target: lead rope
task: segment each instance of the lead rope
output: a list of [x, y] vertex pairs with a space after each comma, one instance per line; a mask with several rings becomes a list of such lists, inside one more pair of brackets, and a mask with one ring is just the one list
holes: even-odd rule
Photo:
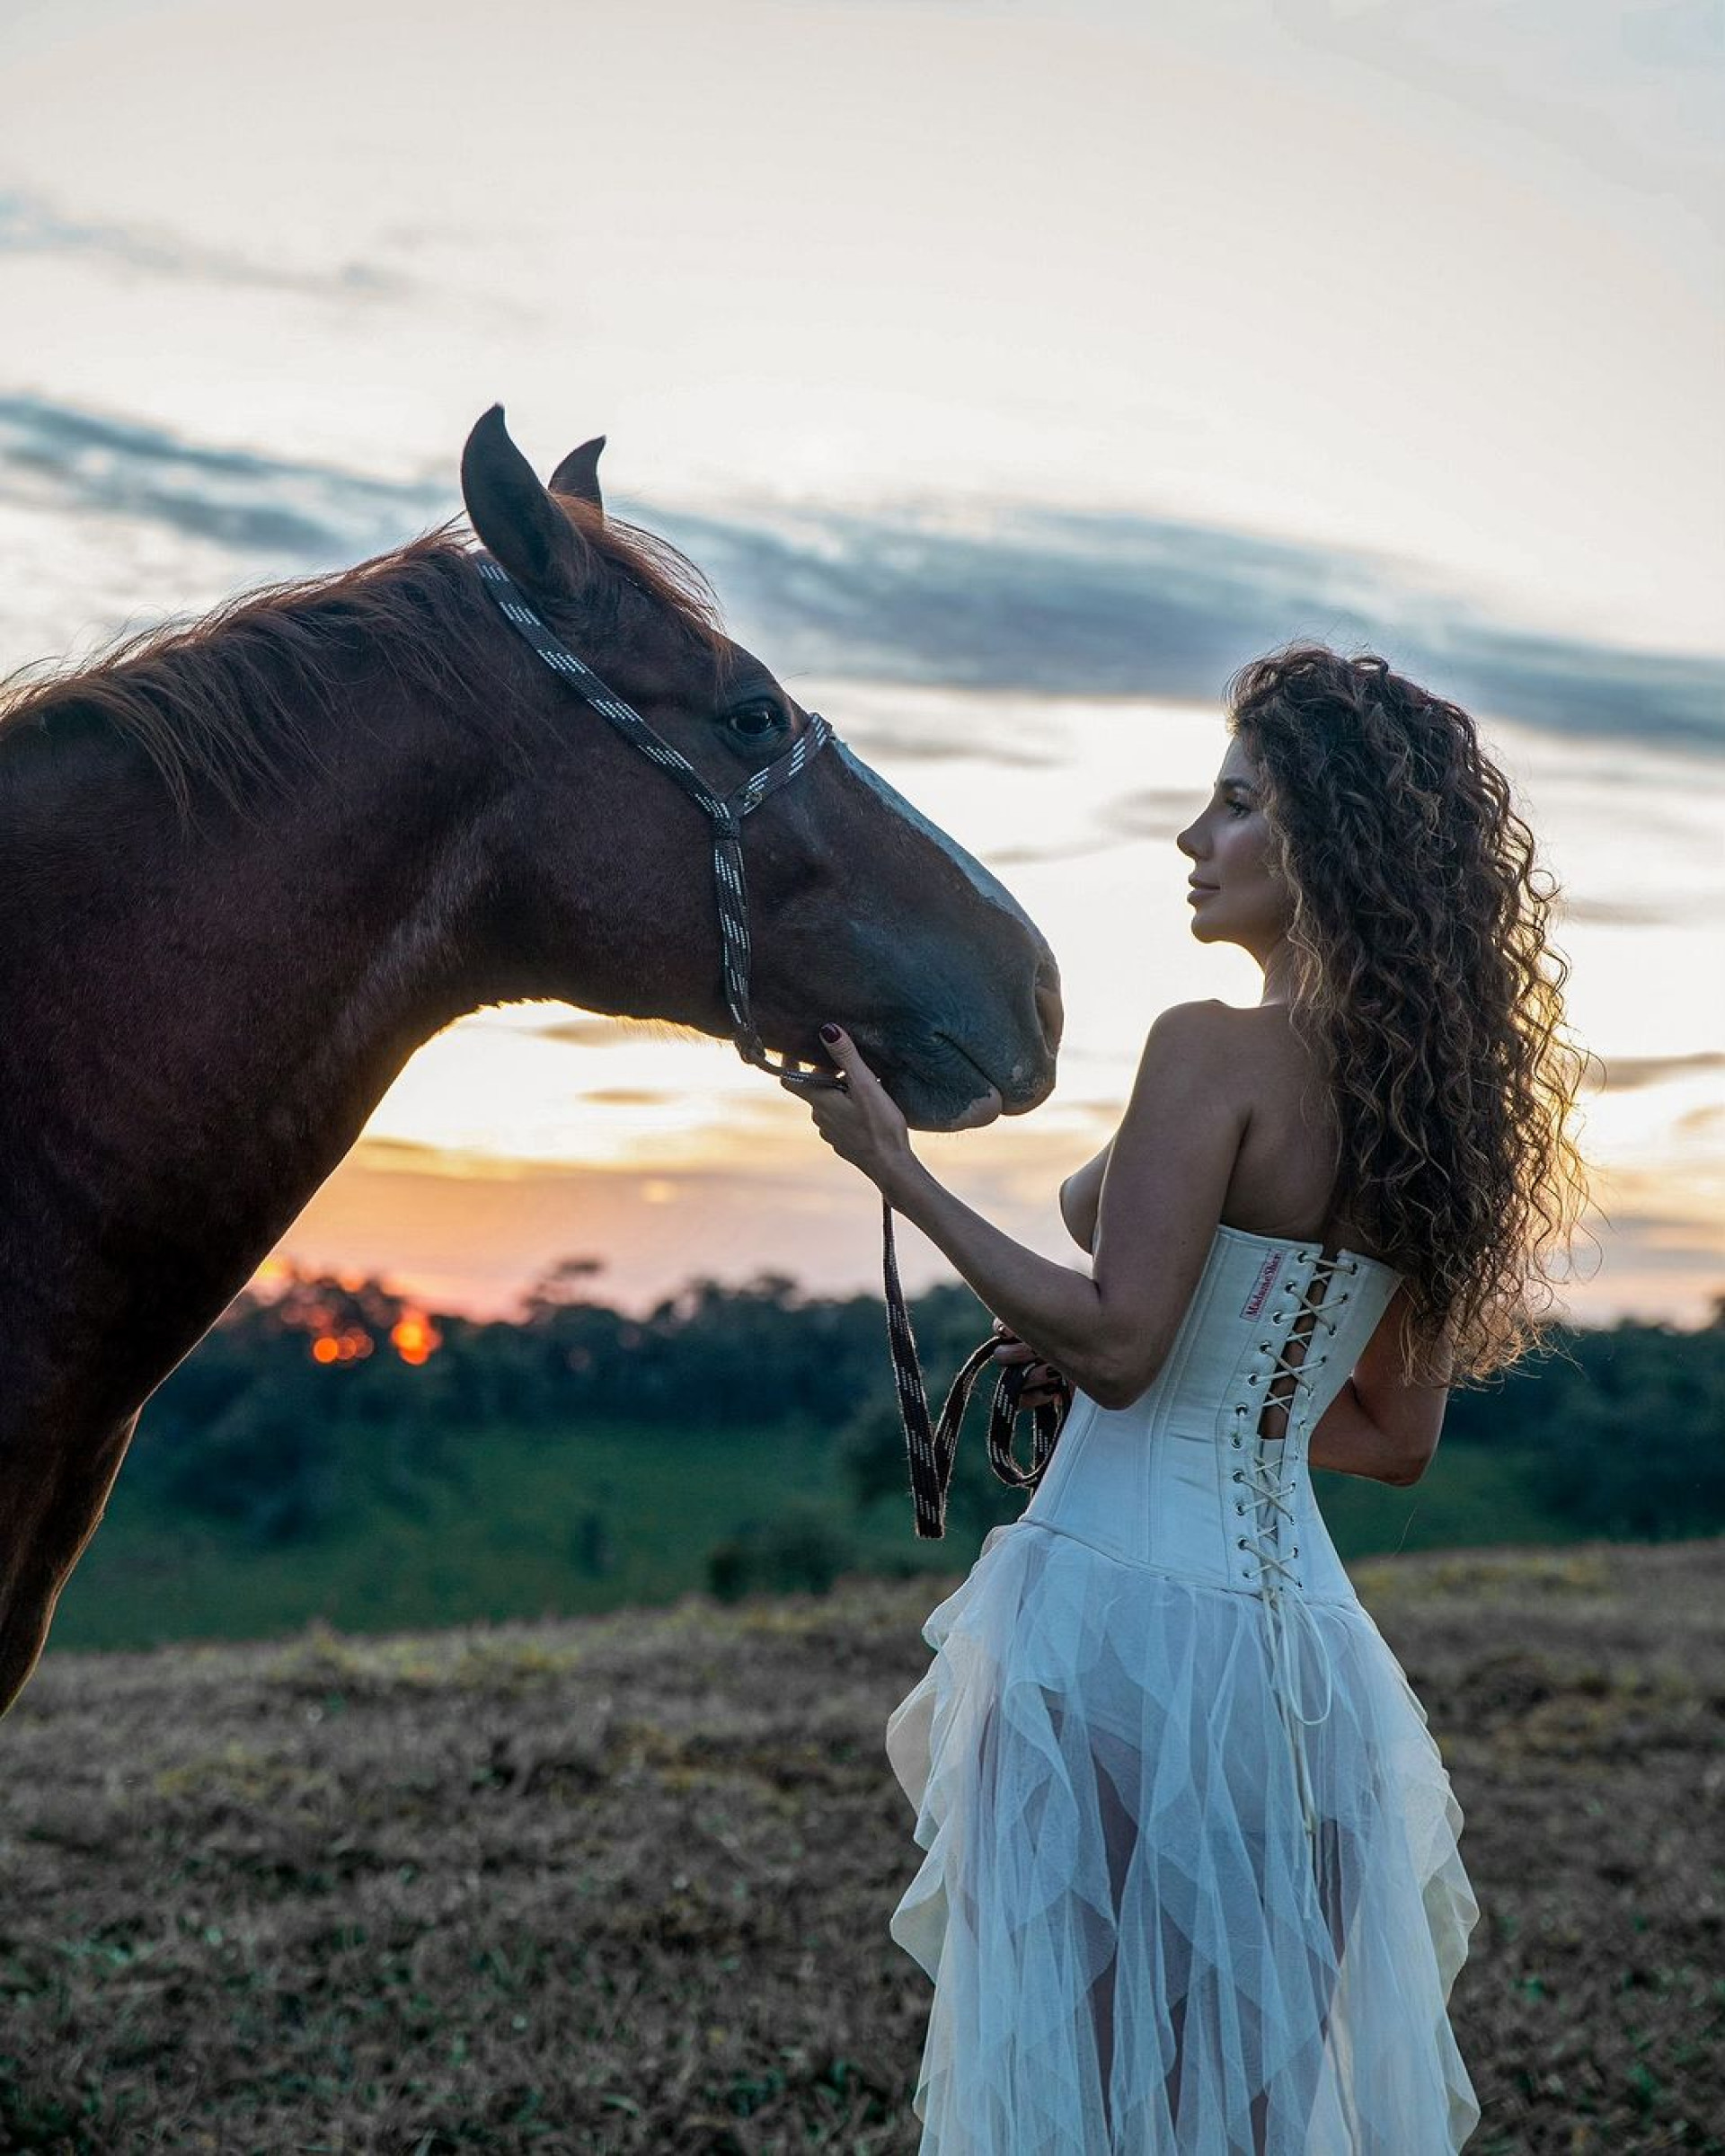
[[[847, 1090], [843, 1076], [771, 1061], [753, 1019], [749, 993], [750, 949], [740, 819], [782, 784], [797, 776], [834, 734], [819, 712], [808, 713], [808, 727], [782, 757], [756, 773], [727, 799], [715, 794], [697, 771], [546, 626], [500, 563], [482, 551], [470, 556], [504, 617], [542, 660], [656, 764], [668, 771], [706, 813], [712, 823], [714, 878], [721, 928], [724, 988], [738, 1053], [750, 1065], [804, 1085]], [[975, 1383], [1000, 1341], [992, 1334], [966, 1360], [946, 1397], [938, 1425], [931, 1427], [925, 1386], [897, 1268], [891, 1206], [882, 1198], [883, 1271], [889, 1343], [907, 1452], [916, 1538], [943, 1539], [946, 1504], [960, 1431]], [[1033, 1490], [1048, 1462], [1066, 1410], [1048, 1402], [1035, 1409], [1031, 1465], [1021, 1469], [1013, 1453], [1018, 1399], [1029, 1365], [1003, 1367], [992, 1401], [988, 1441], [989, 1464], [1001, 1481]]]
[[[993, 1334], [976, 1348], [959, 1370], [943, 1404], [938, 1424], [931, 1427], [927, 1397], [916, 1344], [898, 1277], [891, 1204], [883, 1199], [882, 1216], [885, 1295], [901, 1420], [906, 1436], [916, 1538], [944, 1539], [947, 1497], [954, 1466], [959, 1434], [977, 1381], [1001, 1342]], [[1013, 1450], [1019, 1397], [1031, 1365], [1003, 1366], [992, 1398], [987, 1438], [989, 1465], [997, 1478], [1010, 1486], [1034, 1490], [1045, 1471], [1065, 1419], [1066, 1407], [1047, 1402], [1033, 1409], [1032, 1457], [1029, 1467], [1020, 1467]]]

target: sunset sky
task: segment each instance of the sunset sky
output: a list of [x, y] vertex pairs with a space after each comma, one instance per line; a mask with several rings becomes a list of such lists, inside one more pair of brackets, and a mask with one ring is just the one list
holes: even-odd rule
[[[372, 0], [202, 7], [135, 0], [13, 1], [0, 27], [8, 121], [0, 143], [0, 668], [91, 651], [114, 632], [388, 548], [455, 512], [460, 443], [495, 399], [539, 469], [602, 430], [608, 501], [681, 543], [713, 579], [733, 629], [868, 762], [1009, 883], [1060, 959], [1068, 1013], [1058, 1090], [1032, 1117], [916, 1143], [925, 1161], [1006, 1230], [1072, 1263], [1055, 1191], [1116, 1127], [1147, 1024], [1170, 1002], [1258, 997], [1251, 960], [1192, 941], [1174, 839], [1224, 755], [1221, 685], [1247, 658], [1297, 634], [1374, 650], [1475, 715], [1562, 884], [1572, 1021], [1608, 1069], [1584, 1130], [1603, 1213], [1566, 1300], [1575, 1316], [1701, 1318], [1725, 1277], [1725, 181], [1717, 6], [1325, 0], [1036, 4], [496, 0], [476, 17]], [[878, 1197], [816, 1136], [806, 1111], [721, 1043], [534, 1004], [474, 1013], [420, 1051], [277, 1256], [384, 1275], [440, 1307], [499, 1312], [562, 1257], [602, 1259], [593, 1292], [638, 1308], [696, 1276], [784, 1271], [825, 1292], [879, 1286]], [[951, 1277], [937, 1251], [904, 1229], [907, 1285]]]

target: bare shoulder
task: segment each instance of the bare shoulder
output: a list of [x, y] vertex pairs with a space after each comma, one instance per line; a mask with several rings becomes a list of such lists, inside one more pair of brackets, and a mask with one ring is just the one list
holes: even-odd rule
[[1154, 1117], [1221, 1109], [1236, 1123], [1248, 1115], [1252, 1086], [1242, 1078], [1237, 1025], [1239, 1012], [1213, 999], [1173, 1004], [1158, 1014], [1146, 1034], [1123, 1126], [1143, 1126]]
[[1162, 1011], [1152, 1023], [1147, 1039], [1161, 1044], [1187, 1045], [1199, 1047], [1217, 1047], [1241, 1037], [1235, 1022], [1248, 1014], [1215, 998], [1175, 1003]]
[[1339, 1129], [1334, 1101], [1321, 1082], [1312, 1046], [1296, 1031], [1290, 1006], [1278, 1002], [1243, 1007], [1214, 1002], [1195, 1008], [1204, 1012], [1194, 1030], [1214, 1045], [1194, 1052], [1193, 1061], [1204, 1061], [1212, 1090], [1241, 1120], [1241, 1144], [1219, 1215], [1225, 1223], [1249, 1233], [1340, 1241], [1375, 1255], [1375, 1250], [1358, 1240], [1354, 1223], [1331, 1211]]
[[1272, 1054], [1298, 1045], [1290, 1006], [1281, 1002], [1239, 1006], [1212, 999], [1207, 1007], [1219, 1013], [1237, 1041], [1263, 1054]]
[[1285, 1059], [1293, 1037], [1286, 1014], [1278, 1006], [1244, 1009], [1213, 998], [1174, 1004], [1163, 1011], [1152, 1023], [1145, 1046], [1145, 1062], [1165, 1062], [1172, 1055], [1199, 1062], [1214, 1075], [1226, 1075], [1237, 1081]]
[[1310, 1049], [1296, 1030], [1288, 1005], [1278, 1003], [1240, 1007], [1212, 999], [1205, 1003], [1176, 1007], [1208, 1013], [1208, 1036], [1225, 1055], [1240, 1084], [1265, 1102], [1297, 1090], [1310, 1067]]

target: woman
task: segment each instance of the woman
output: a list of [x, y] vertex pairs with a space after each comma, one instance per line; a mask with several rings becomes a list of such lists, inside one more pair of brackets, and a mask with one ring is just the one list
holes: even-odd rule
[[892, 1934], [936, 1981], [916, 2097], [924, 2155], [1453, 2156], [1480, 2117], [1446, 2007], [1479, 1910], [1457, 1850], [1462, 1817], [1420, 1702], [1348, 1579], [1314, 1503], [1312, 1464], [1411, 1485], [1433, 1456], [1451, 1383], [1484, 1378], [1538, 1340], [1549, 1253], [1567, 1243], [1586, 1188], [1570, 1128], [1584, 1057], [1562, 1040], [1564, 962], [1544, 938], [1552, 887], [1467, 715], [1365, 658], [1301, 643], [1245, 667], [1229, 685], [1229, 747], [1208, 801], [1177, 841], [1191, 862], [1192, 934], [1248, 950], [1264, 974], [1257, 1007], [1185, 1003], [1154, 1021], [1118, 1134], [1060, 1192], [1066, 1224], [1093, 1260], [1086, 1276], [1016, 1245], [945, 1190], [915, 1158], [902, 1118], [838, 1027], [831, 1038], [849, 1090], [807, 1098], [824, 1137], [933, 1239], [998, 1319], [1001, 1359], [1031, 1362], [1024, 1401], [1071, 1399], [1053, 1456], [1022, 1518], [990, 1533], [969, 1577], [924, 1626], [935, 1658], [886, 1729], [926, 1858], [892, 1916]]

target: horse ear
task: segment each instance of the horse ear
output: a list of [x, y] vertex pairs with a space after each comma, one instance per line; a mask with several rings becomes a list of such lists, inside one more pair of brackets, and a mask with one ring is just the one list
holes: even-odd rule
[[603, 504], [597, 470], [598, 457], [605, 446], [606, 437], [602, 435], [583, 444], [565, 456], [551, 477], [548, 487], [551, 492], [581, 499], [603, 513]]
[[469, 517], [480, 540], [509, 573], [524, 583], [552, 591], [578, 589], [585, 582], [587, 543], [540, 482], [508, 433], [501, 404], [495, 404], [473, 426], [461, 459], [461, 487]]

